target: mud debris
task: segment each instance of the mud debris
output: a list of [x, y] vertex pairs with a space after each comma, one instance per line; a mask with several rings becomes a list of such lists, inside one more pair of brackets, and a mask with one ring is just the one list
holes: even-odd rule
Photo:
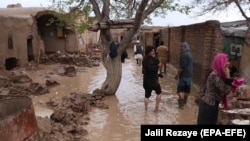
[[[88, 141], [83, 137], [89, 134], [87, 130], [82, 126], [88, 124], [90, 118], [87, 113], [91, 110], [91, 107], [95, 107], [103, 109], [108, 109], [108, 105], [104, 104], [103, 100], [105, 97], [104, 91], [97, 89], [91, 94], [75, 92], [68, 95], [60, 99], [50, 99], [46, 104], [53, 112], [50, 117], [36, 117], [39, 130], [39, 134], [42, 141]], [[50, 71], [46, 76], [45, 74], [46, 81], [42, 84], [35, 82], [27, 75], [23, 72], [23, 68], [15, 68], [9, 71], [3, 70], [0, 71], [0, 95], [23, 95], [32, 96], [48, 94], [50, 88], [54, 87], [61, 84], [50, 78], [50, 75], [55, 75], [71, 77], [75, 77], [77, 72], [84, 72], [86, 69], [86, 67], [94, 67], [100, 65], [100, 60], [80, 53], [71, 54], [60, 52], [55, 53], [57, 54], [50, 54], [41, 59], [41, 64], [50, 65], [58, 63], [63, 65], [63, 67], [60, 67], [54, 70], [47, 70]], [[44, 68], [40, 68], [39, 65], [34, 62], [30, 62], [28, 66], [24, 68], [26, 72], [32, 71], [36, 71]]]

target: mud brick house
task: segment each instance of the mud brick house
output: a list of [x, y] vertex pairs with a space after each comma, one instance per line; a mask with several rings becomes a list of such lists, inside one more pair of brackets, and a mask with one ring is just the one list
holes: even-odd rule
[[[83, 50], [84, 44], [86, 45], [86, 35], [78, 35], [75, 30], [68, 27], [64, 27], [60, 28], [54, 23], [48, 25], [48, 21], [52, 18], [56, 18], [54, 14], [56, 12], [40, 7], [30, 7], [24, 8], [19, 5], [15, 6], [6, 6], [10, 8], [0, 8], [0, 20], [1, 18], [0, 27], [1, 32], [0, 37], [0, 57], [0, 69], [6, 69], [8, 70], [16, 66], [23, 66], [28, 65], [29, 61], [39, 62], [40, 57], [48, 53], [54, 53], [58, 51], [67, 52], [77, 52]], [[96, 43], [96, 38], [92, 40]], [[88, 36], [90, 37], [97, 37], [95, 36]], [[91, 35], [91, 33], [88, 34]]]
[[[194, 24], [186, 26], [176, 27], [170, 28], [168, 33], [170, 36], [168, 38], [170, 42], [169, 44], [171, 49], [172, 59], [171, 64], [172, 62], [175, 66], [178, 65], [175, 61], [179, 59], [175, 57], [179, 55], [177, 50], [173, 49], [176, 45], [178, 48], [178, 42], [187, 41], [190, 45], [192, 53], [194, 57], [194, 78], [193, 76], [194, 83], [201, 87], [203, 85], [209, 70], [210, 66], [214, 55], [219, 52], [223, 52], [229, 55], [230, 62], [231, 66], [235, 67], [239, 70], [238, 75], [242, 76], [245, 78], [248, 85], [250, 84], [250, 74], [249, 69], [245, 66], [249, 66], [249, 62], [244, 61], [247, 57], [249, 60], [249, 51], [247, 51], [248, 47], [245, 45], [248, 26], [247, 25], [239, 27], [234, 27], [233, 25], [229, 27], [225, 27], [223, 22], [222, 24], [218, 21], [205, 21], [207, 22]], [[176, 35], [179, 33], [180, 36], [176, 38]], [[176, 30], [180, 30], [177, 33]]]
[[141, 39], [141, 44], [145, 47], [147, 45], [153, 45], [154, 47], [158, 47], [160, 42], [161, 38], [164, 38], [160, 36], [160, 31], [166, 27], [158, 26], [141, 26], [141, 27], [137, 36], [137, 39], [138, 37], [140, 41]]
[[[164, 41], [170, 50], [170, 62], [174, 67], [178, 67], [179, 58], [180, 54], [179, 49], [179, 43], [184, 41], [188, 42], [190, 46], [190, 50], [193, 56], [194, 60], [194, 70], [193, 83], [199, 87], [202, 87], [210, 70], [210, 66], [214, 55], [219, 52], [223, 52], [228, 54], [230, 58], [230, 64], [236, 67], [239, 71], [239, 75], [245, 77], [247, 84], [250, 84], [250, 64], [249, 60], [250, 52], [250, 45], [249, 41], [250, 35], [249, 31], [247, 32], [248, 27], [245, 23], [245, 27], [232, 28], [222, 28], [222, 24], [218, 21], [211, 20], [206, 22], [189, 25], [173, 27], [162, 27], [157, 29], [151, 30], [147, 28], [141, 29], [139, 34], [140, 38], [145, 45], [153, 45], [157, 46], [157, 42], [160, 40]], [[159, 37], [159, 39], [156, 38]]]

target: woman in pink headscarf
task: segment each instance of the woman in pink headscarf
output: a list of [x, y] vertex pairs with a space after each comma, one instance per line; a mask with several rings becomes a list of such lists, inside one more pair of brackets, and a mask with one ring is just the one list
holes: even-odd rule
[[222, 53], [218, 53], [214, 58], [213, 62], [212, 63], [212, 70], [207, 79], [204, 93], [199, 104], [199, 108], [198, 115], [197, 124], [215, 124], [217, 123], [219, 107], [219, 102], [223, 101], [224, 106], [227, 106], [226, 99], [226, 95], [230, 93], [231, 88], [231, 84], [233, 80], [230, 78], [229, 63], [227, 54]]

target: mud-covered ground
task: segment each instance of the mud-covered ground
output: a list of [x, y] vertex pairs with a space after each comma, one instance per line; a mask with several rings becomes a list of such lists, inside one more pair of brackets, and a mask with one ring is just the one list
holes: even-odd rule
[[[50, 94], [50, 89], [61, 84], [51, 78], [51, 75], [55, 75], [65, 77], [74, 77], [77, 73], [82, 72], [87, 72], [86, 70], [90, 68], [97, 67], [100, 65], [100, 61], [98, 58], [94, 58], [87, 56], [83, 54], [66, 54], [58, 53], [56, 54], [52, 54], [47, 56], [41, 60], [41, 64], [37, 65], [35, 62], [30, 62], [29, 66], [21, 68], [18, 67], [8, 71], [4, 70], [0, 71], [0, 94], [10, 96], [25, 95], [33, 98], [38, 96]], [[87, 124], [90, 118], [88, 115], [91, 106], [101, 108], [107, 109], [109, 107], [103, 103], [104, 93], [100, 90], [96, 89], [93, 93], [75, 92], [68, 94], [62, 98], [52, 98], [45, 104], [49, 108], [54, 110], [50, 117], [46, 116], [45, 117], [37, 116], [37, 120], [39, 131], [41, 137], [41, 141], [83, 141], [88, 140], [83, 137], [89, 133], [81, 125]], [[30, 74], [36, 75], [36, 77], [40, 77], [40, 82], [34, 81]]]

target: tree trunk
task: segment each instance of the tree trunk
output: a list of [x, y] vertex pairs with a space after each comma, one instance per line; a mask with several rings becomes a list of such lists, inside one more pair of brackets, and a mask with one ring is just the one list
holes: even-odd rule
[[106, 79], [103, 84], [102, 86], [102, 90], [104, 90], [106, 95], [115, 95], [116, 92], [119, 86], [121, 81], [122, 67], [121, 58], [120, 54], [116, 57], [112, 59], [109, 55], [109, 57], [105, 57], [103, 61], [108, 63], [103, 63], [105, 68], [106, 68], [106, 75], [107, 73]]
[[120, 46], [117, 50], [118, 54], [115, 58], [111, 58], [109, 54], [110, 52], [109, 46], [113, 40], [109, 29], [107, 30], [101, 30], [100, 35], [101, 42], [102, 48], [102, 62], [106, 70], [106, 78], [102, 85], [101, 89], [104, 90], [106, 95], [115, 95], [116, 92], [120, 84], [122, 71], [121, 54], [122, 51]]

